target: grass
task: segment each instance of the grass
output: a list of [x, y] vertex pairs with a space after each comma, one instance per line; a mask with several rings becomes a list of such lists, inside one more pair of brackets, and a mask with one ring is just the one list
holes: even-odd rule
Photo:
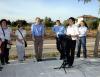
[[[42, 57], [45, 58], [50, 58], [59, 56], [59, 52], [47, 52], [49, 53], [46, 52], [44, 53], [43, 53]], [[25, 58], [30, 59], [35, 58], [35, 54], [27, 54], [26, 53]], [[17, 55], [10, 55], [9, 58], [11, 60], [16, 60], [18, 58]]]
[[[51, 27], [46, 27], [45, 34], [45, 39], [54, 39], [54, 34], [51, 29]], [[31, 36], [31, 31], [30, 26], [26, 26], [25, 29], [27, 32], [26, 39], [30, 41], [31, 39], [32, 41]], [[96, 35], [96, 30], [89, 30], [87, 34], [88, 37], [94, 38]], [[15, 32], [17, 29], [17, 27], [12, 27], [13, 32]], [[12, 36], [12, 37], [14, 41], [16, 37], [14, 36], [16, 35]]]
[[[59, 56], [59, 52], [44, 52], [42, 56], [43, 58], [47, 58], [58, 57]], [[35, 54], [26, 54], [25, 57], [27, 59], [31, 59], [35, 58]], [[88, 56], [89, 58], [93, 58], [94, 57], [93, 54], [93, 50], [89, 50], [88, 52]], [[18, 58], [17, 55], [11, 55], [9, 56], [10, 60], [16, 60]], [[100, 49], [99, 52], [99, 56], [97, 57], [100, 57]]]
[[[54, 34], [49, 26], [47, 29], [46, 27], [46, 31], [44, 32], [46, 32], [45, 37], [45, 39], [54, 39]], [[59, 52], [50, 52], [50, 50], [47, 54], [46, 51], [44, 54], [43, 52], [43, 57], [57, 57], [59, 54]], [[29, 26], [25, 27], [25, 28], [27, 32], [27, 38], [26, 36], [27, 40], [31, 41], [32, 40], [31, 37], [31, 33], [30, 26]], [[88, 31], [87, 37], [88, 36], [90, 38], [94, 38], [96, 35], [96, 30], [92, 30]], [[27, 53], [25, 57], [28, 58], [34, 58], [35, 56], [35, 54], [33, 54], [29, 53], [28, 55]], [[89, 50], [88, 56], [91, 57], [93, 57], [93, 51], [91, 51]], [[17, 56], [15, 55], [10, 55], [10, 59], [17, 59]], [[16, 31], [17, 27], [12, 27], [13, 31]], [[13, 37], [14, 42], [16, 37], [14, 36], [13, 36]]]

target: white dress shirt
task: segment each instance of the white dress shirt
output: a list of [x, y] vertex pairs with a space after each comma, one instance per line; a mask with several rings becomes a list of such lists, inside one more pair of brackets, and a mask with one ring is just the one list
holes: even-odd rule
[[3, 41], [6, 39], [10, 41], [11, 39], [11, 35], [12, 31], [10, 27], [6, 28], [8, 29], [3, 29], [5, 33], [5, 37], [1, 27], [0, 28], [0, 37], [2, 40]]
[[79, 29], [79, 37], [86, 36], [87, 32], [87, 27], [84, 26], [80, 26]]
[[75, 25], [71, 25], [73, 26], [68, 26], [66, 29], [66, 35], [71, 35], [72, 39], [73, 40], [77, 40], [76, 34], [77, 35], [79, 35], [78, 27]]
[[[17, 30], [15, 33], [15, 34], [19, 40], [20, 39], [23, 40], [23, 44], [17, 40], [16, 41], [16, 45], [23, 45], [24, 47], [24, 39], [22, 38], [26, 36], [26, 30], [21, 30], [20, 29], [21, 33]], [[21, 36], [23, 35], [23, 37]], [[22, 32], [22, 35], [21, 34]]]

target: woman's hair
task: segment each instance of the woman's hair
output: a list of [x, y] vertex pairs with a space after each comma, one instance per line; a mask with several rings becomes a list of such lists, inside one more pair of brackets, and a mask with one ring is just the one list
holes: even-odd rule
[[68, 18], [71, 19], [75, 25], [75, 23], [76, 19], [73, 17]]
[[18, 28], [23, 27], [23, 22], [19, 21], [17, 24], [17, 26]]
[[5, 21], [7, 26], [8, 22], [6, 19], [2, 19], [0, 22], [0, 26], [4, 20]]
[[35, 20], [40, 19], [38, 20], [42, 20], [38, 17], [36, 17]]
[[[83, 20], [84, 21], [80, 21], [84, 23], [84, 26], [88, 28], [87, 23]], [[80, 25], [79, 24], [79, 26], [80, 26]]]

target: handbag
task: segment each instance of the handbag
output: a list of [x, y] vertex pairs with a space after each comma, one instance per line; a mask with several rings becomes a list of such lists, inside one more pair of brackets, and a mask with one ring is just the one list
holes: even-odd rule
[[24, 41], [25, 43], [25, 47], [27, 47], [27, 43], [28, 42]]
[[27, 47], [27, 43], [23, 36], [23, 35], [19, 29], [18, 30], [20, 33], [24, 41], [25, 47]]

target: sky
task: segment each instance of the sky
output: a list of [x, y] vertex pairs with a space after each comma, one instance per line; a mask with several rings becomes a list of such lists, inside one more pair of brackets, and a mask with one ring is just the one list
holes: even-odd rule
[[47, 17], [51, 17], [52, 20], [56, 20], [59, 19], [63, 21], [64, 20], [70, 17], [76, 17], [84, 15], [89, 15], [98, 16], [96, 17], [100, 16], [98, 14], [99, 6], [100, 6], [98, 2], [96, 1], [98, 0], [93, 0], [89, 3], [85, 4], [82, 2], [78, 2], [78, 0], [0, 0], [0, 19], [4, 19], [2, 18], [8, 19], [12, 21], [14, 21], [18, 19], [24, 19], [28, 21], [29, 22], [35, 21], [33, 20], [37, 17], [45, 18], [47, 15]]

